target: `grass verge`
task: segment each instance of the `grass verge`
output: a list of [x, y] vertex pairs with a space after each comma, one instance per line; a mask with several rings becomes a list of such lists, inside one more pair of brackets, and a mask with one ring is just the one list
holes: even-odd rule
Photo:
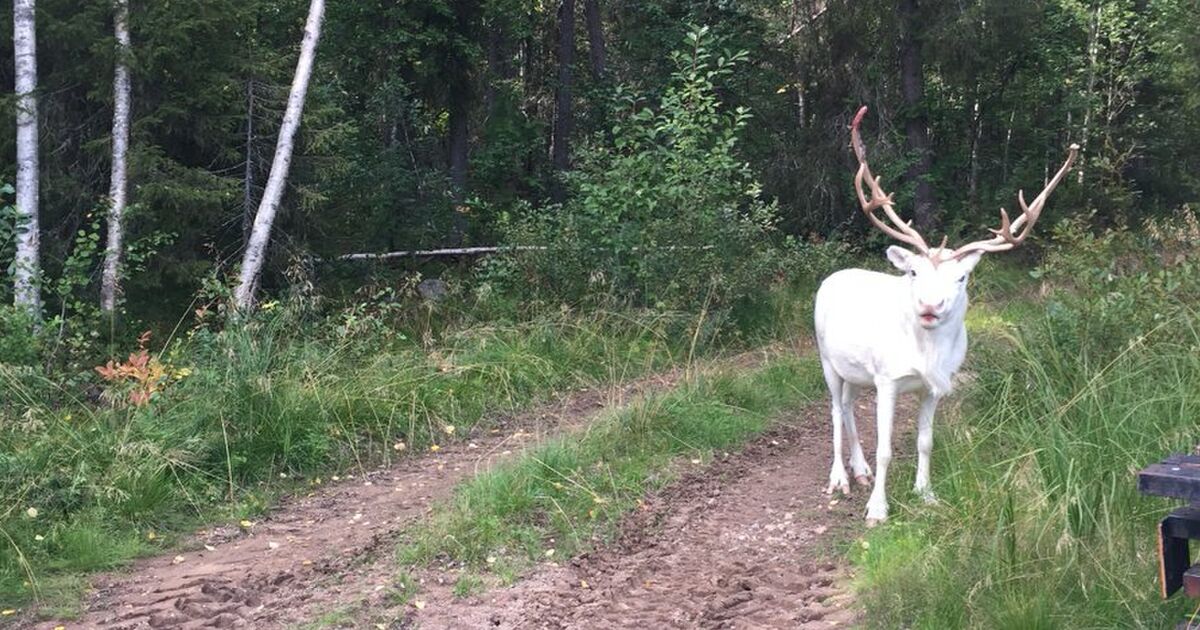
[[[933, 469], [940, 505], [927, 507], [899, 494], [893, 522], [872, 532], [851, 554], [859, 568], [861, 598], [870, 628], [975, 628], [1023, 630], [1049, 628], [1164, 628], [1184, 619], [1194, 606], [1182, 597], [1164, 603], [1158, 596], [1155, 523], [1173, 505], [1137, 495], [1135, 471], [1171, 452], [1190, 451], [1200, 437], [1200, 328], [1191, 306], [1161, 302], [1141, 306], [1159, 322], [1139, 330], [1122, 304], [1106, 288], [1095, 295], [1052, 299], [1035, 309], [1006, 309], [1022, 316], [1015, 322], [994, 314], [977, 319], [970, 366], [977, 376], [959, 406], [938, 427]], [[907, 487], [911, 470], [901, 465], [894, 487]]]
[[669, 392], [650, 395], [613, 413], [581, 433], [553, 440], [460, 486], [452, 501], [442, 506], [398, 549], [400, 563], [411, 566], [437, 560], [459, 564], [473, 571], [488, 571], [504, 582], [532, 562], [549, 557], [570, 557], [612, 533], [621, 516], [632, 510], [647, 492], [668, 482], [680, 458], [707, 459], [717, 450], [731, 448], [768, 428], [772, 414], [821, 397], [824, 385], [814, 356], [775, 356], [759, 369], [699, 373]]

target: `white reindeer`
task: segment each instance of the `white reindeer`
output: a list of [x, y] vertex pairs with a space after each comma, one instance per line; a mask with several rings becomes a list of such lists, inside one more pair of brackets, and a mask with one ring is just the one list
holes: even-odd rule
[[[884, 192], [869, 169], [858, 127], [868, 108], [862, 106], [851, 124], [852, 145], [860, 165], [853, 182], [863, 211], [877, 228], [894, 238], [915, 248], [915, 253], [895, 245], [887, 248], [887, 259], [904, 274], [896, 276], [859, 269], [837, 271], [822, 282], [815, 300], [815, 331], [824, 374], [831, 396], [834, 454], [827, 493], [851, 490], [842, 455], [843, 432], [849, 443], [851, 467], [858, 483], [869, 486], [871, 473], [859, 441], [852, 409], [860, 389], [873, 386], [877, 394], [877, 439], [875, 483], [867, 505], [867, 526], [887, 520], [888, 511], [885, 487], [890, 460], [894, 409], [897, 395], [914, 391], [922, 396], [918, 416], [918, 460], [914, 491], [932, 503], [935, 499], [929, 483], [933, 417], [939, 400], [952, 390], [952, 378], [964, 360], [968, 344], [964, 318], [968, 306], [967, 279], [984, 252], [1006, 251], [1022, 243], [1038, 218], [1048, 196], [1069, 171], [1079, 149], [1072, 145], [1065, 163], [1031, 204], [1026, 204], [1022, 192], [1018, 196], [1023, 213], [1010, 223], [1007, 212], [1001, 208], [1001, 225], [988, 240], [977, 241], [950, 251], [944, 245], [931, 249], [916, 230], [897, 216], [891, 195]], [[881, 207], [890, 225], [875, 214]], [[871, 192], [869, 200], [864, 193], [864, 181]]]

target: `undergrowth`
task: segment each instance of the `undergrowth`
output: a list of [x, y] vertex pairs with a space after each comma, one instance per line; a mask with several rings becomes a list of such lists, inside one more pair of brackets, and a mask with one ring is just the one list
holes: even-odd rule
[[[0, 365], [0, 391], [5, 419], [0, 429], [0, 600], [8, 608], [31, 597], [53, 598], [60, 577], [111, 567], [174, 542], [169, 534], [201, 519], [237, 518], [267, 505], [274, 489], [302, 482], [303, 477], [374, 465], [467, 432], [488, 416], [509, 412], [558, 390], [615, 382], [666, 367], [687, 357], [694, 319], [684, 315], [595, 312], [587, 315], [556, 313], [521, 323], [477, 325], [447, 332], [431, 347], [401, 339], [389, 343], [377, 336], [304, 340], [293, 333], [294, 322], [287, 316], [266, 316], [247, 325], [212, 333], [200, 331], [161, 354], [164, 377], [142, 405], [117, 386], [95, 405], [32, 370]], [[699, 351], [710, 351], [705, 337]]]

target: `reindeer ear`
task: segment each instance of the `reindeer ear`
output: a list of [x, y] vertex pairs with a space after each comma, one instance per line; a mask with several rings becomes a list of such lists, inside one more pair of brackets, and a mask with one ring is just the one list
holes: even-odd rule
[[898, 269], [902, 271], [908, 271], [911, 266], [911, 259], [915, 254], [904, 248], [892, 245], [887, 248], [886, 253], [888, 260]]
[[963, 272], [964, 273], [970, 273], [975, 267], [981, 259], [984, 252], [980, 251], [973, 251], [958, 258], [959, 265]]

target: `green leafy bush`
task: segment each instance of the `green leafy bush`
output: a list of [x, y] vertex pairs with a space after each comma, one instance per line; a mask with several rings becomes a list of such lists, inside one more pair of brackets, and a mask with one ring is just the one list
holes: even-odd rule
[[492, 263], [491, 273], [513, 289], [552, 299], [577, 299], [601, 293], [630, 303], [669, 308], [694, 308], [706, 304], [723, 304], [761, 290], [784, 265], [784, 257], [771, 240], [777, 219], [775, 203], [765, 201], [748, 164], [738, 156], [738, 138], [752, 117], [746, 108], [727, 109], [721, 102], [719, 87], [746, 58], [746, 53], [718, 54], [706, 27], [689, 32], [685, 48], [672, 55], [677, 68], [663, 94], [652, 103], [621, 90], [615, 98], [620, 107], [614, 127], [581, 150], [576, 171], [568, 178], [574, 195], [565, 205], [540, 212], [523, 211], [504, 227], [509, 244], [546, 246], [546, 251], [523, 251]]
[[1196, 304], [1200, 304], [1200, 275], [1196, 274], [1199, 257], [1195, 252], [1195, 242], [1200, 233], [1200, 223], [1191, 208], [1185, 207], [1171, 217], [1150, 221], [1141, 232], [1119, 226], [1096, 234], [1088, 225], [1086, 216], [1066, 220], [1054, 227], [1055, 246], [1049, 251], [1045, 261], [1033, 274], [1055, 290], [1046, 303], [1047, 325], [1041, 332], [1047, 337], [1039, 342], [1072, 349], [1084, 363], [1108, 361], [1127, 345], [1151, 332], [1178, 325], [1193, 313]]

